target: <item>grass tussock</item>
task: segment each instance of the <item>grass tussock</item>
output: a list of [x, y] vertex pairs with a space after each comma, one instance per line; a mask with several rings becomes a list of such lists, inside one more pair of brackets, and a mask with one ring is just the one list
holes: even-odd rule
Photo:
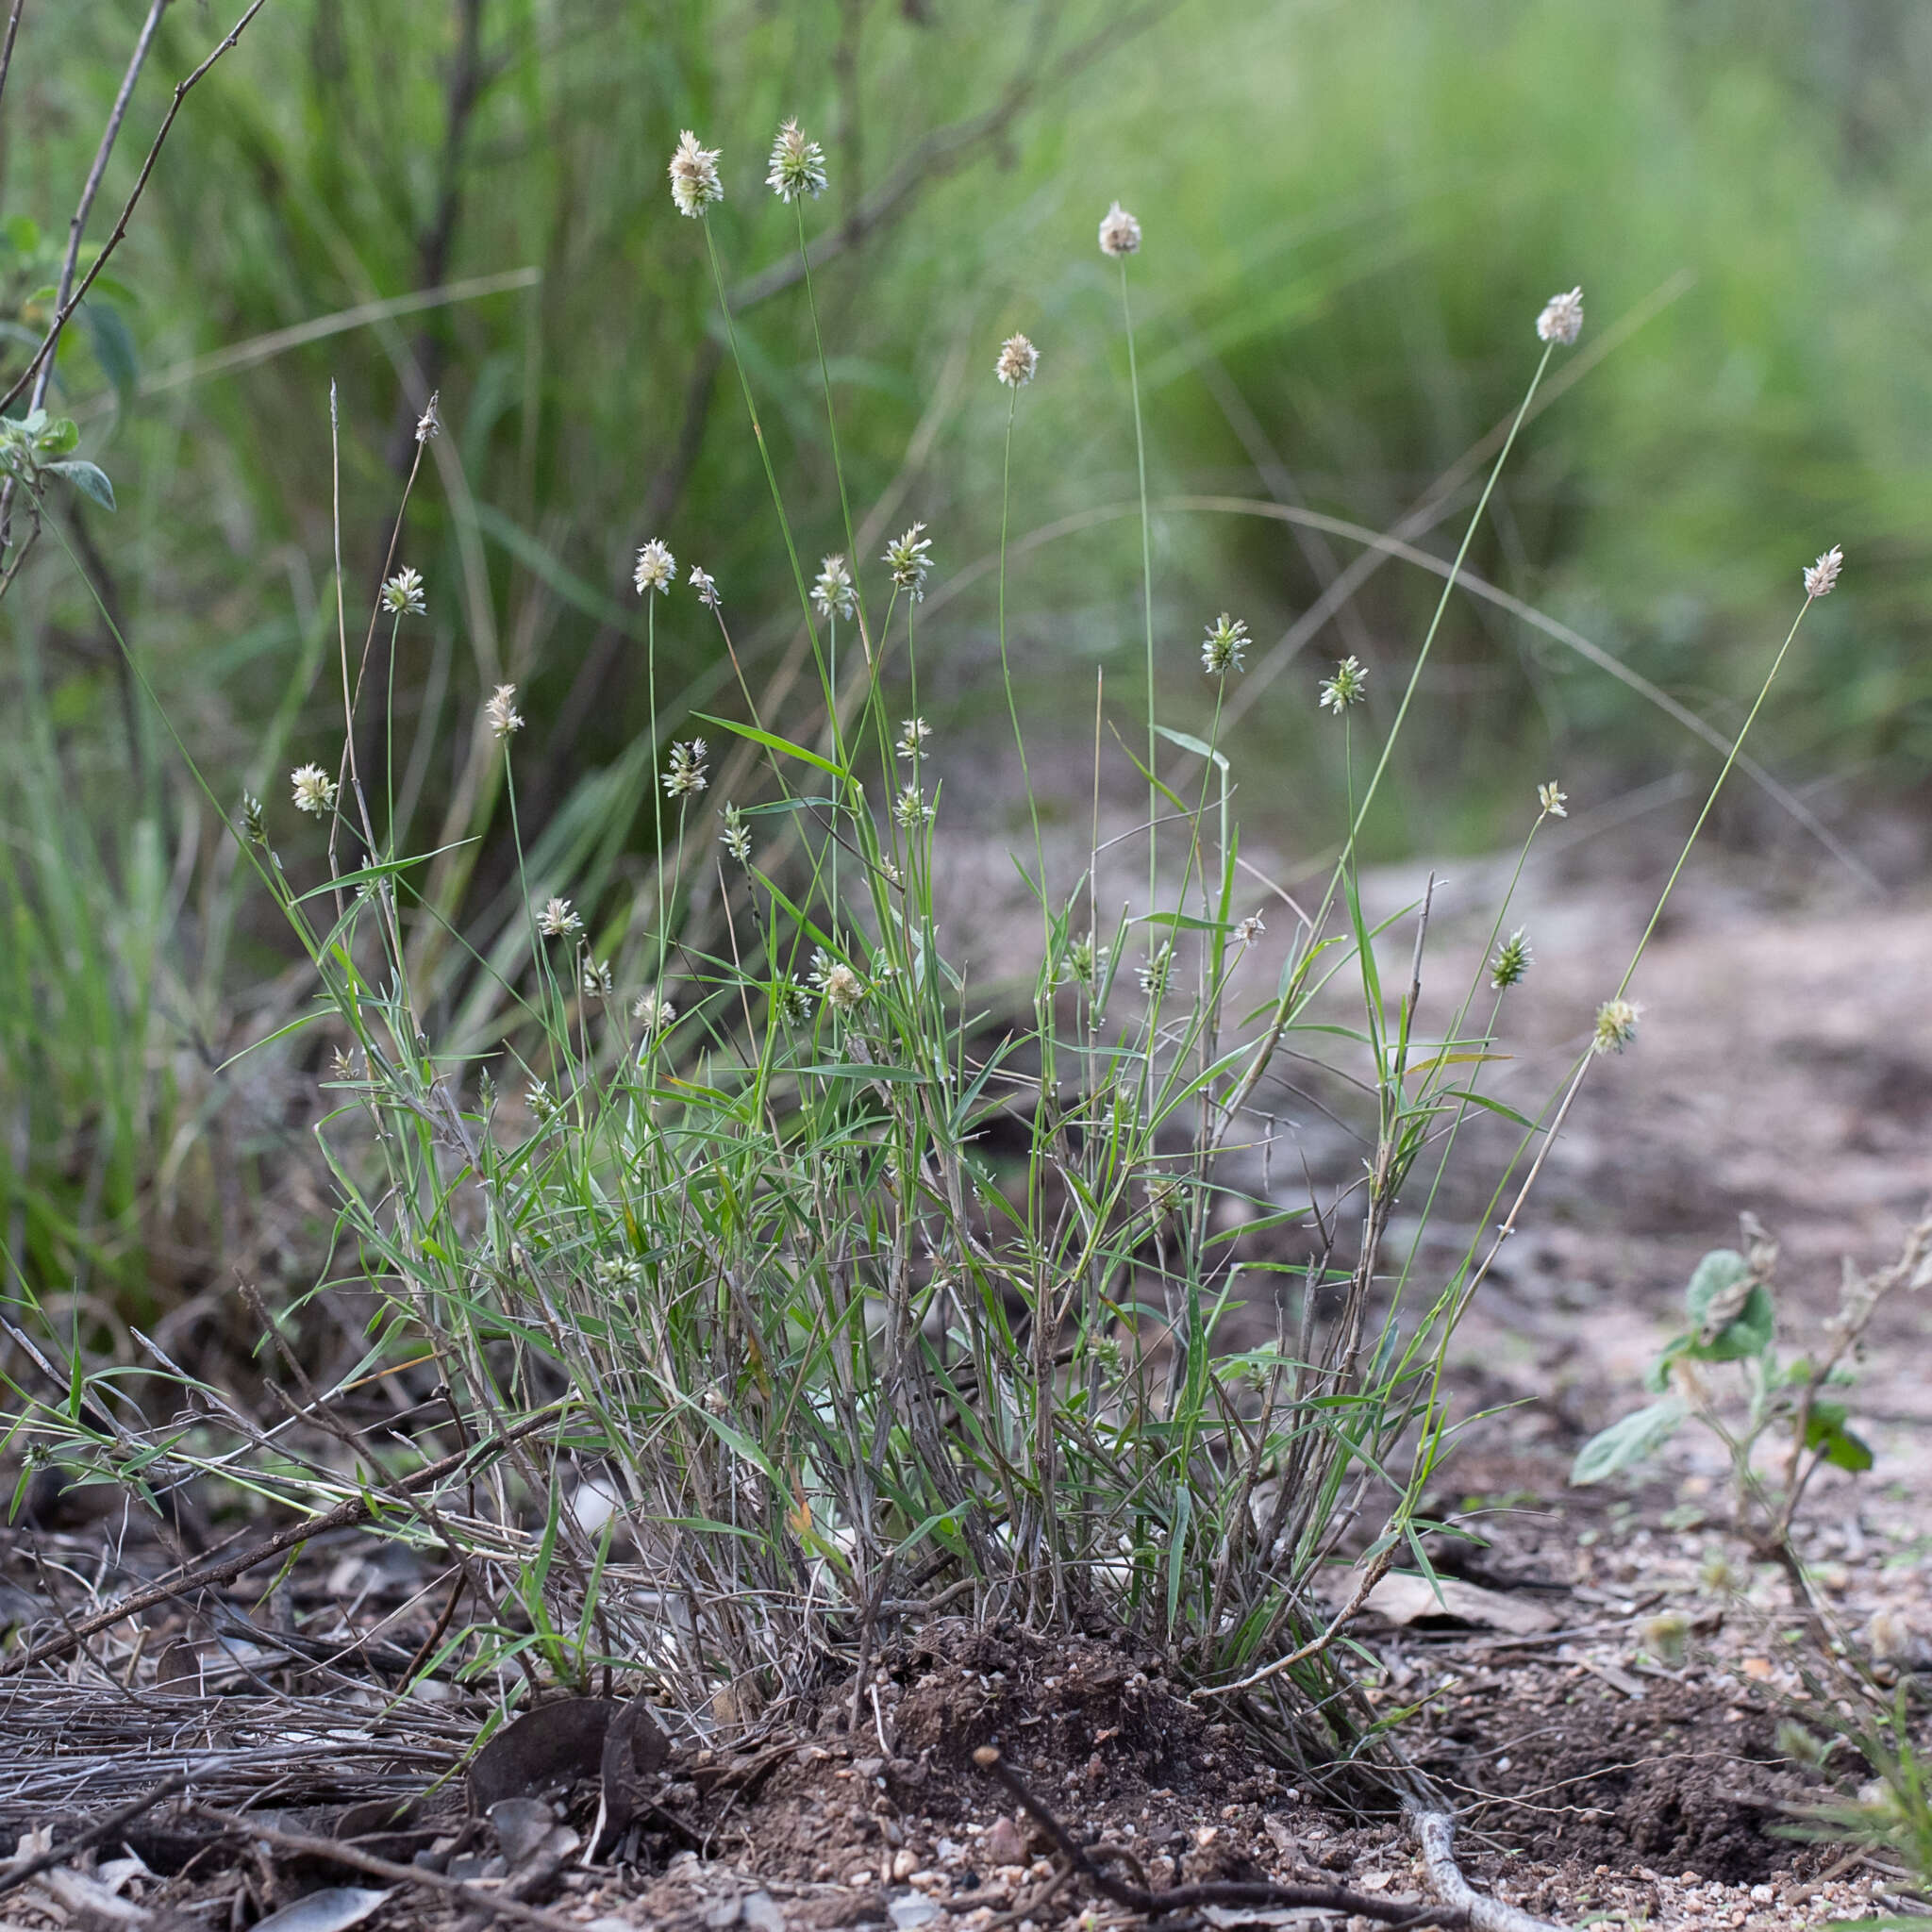
[[[287, 790], [230, 813], [239, 850], [307, 961], [291, 1031], [327, 1042], [318, 1141], [336, 1182], [334, 1261], [315, 1291], [365, 1311], [366, 1353], [335, 1387], [308, 1387], [291, 1348], [283, 1419], [265, 1427], [153, 1346], [146, 1381], [96, 1370], [21, 1278], [14, 1310], [54, 1388], [25, 1390], [12, 1434], [40, 1457], [111, 1474], [150, 1503], [204, 1475], [305, 1512], [361, 1495], [377, 1531], [440, 1550], [465, 1579], [468, 1607], [417, 1667], [517, 1690], [626, 1670], [697, 1724], [770, 1713], [866, 1668], [890, 1623], [945, 1604], [1053, 1627], [1123, 1626], [1165, 1645], [1204, 1698], [1233, 1697], [1293, 1756], [1349, 1757], [1375, 1735], [1334, 1648], [1348, 1615], [1393, 1562], [1429, 1566], [1423, 1499], [1456, 1434], [1442, 1378], [1448, 1346], [1597, 1058], [1638, 1038], [1637, 949], [1535, 1117], [1484, 1091], [1533, 951], [1503, 893], [1481, 966], [1431, 1025], [1422, 1011], [1432, 896], [1374, 922], [1362, 908], [1358, 840], [1406, 735], [1445, 609], [1545, 374], [1583, 327], [1580, 291], [1521, 321], [1526, 381], [1384, 725], [1367, 724], [1365, 668], [1350, 656], [1306, 693], [1341, 746], [1333, 860], [1311, 891], [1250, 907], [1222, 719], [1246, 666], [1243, 622], [1203, 611], [1198, 643], [1162, 636], [1142, 461], [1141, 577], [1113, 591], [1145, 633], [1147, 708], [1110, 740], [1145, 789], [1145, 896], [1105, 911], [1099, 831], [1078, 877], [1053, 877], [1032, 782], [1017, 864], [1040, 935], [1021, 1014], [995, 1026], [936, 910], [948, 751], [919, 712], [923, 603], [946, 544], [918, 521], [883, 549], [840, 491], [843, 554], [801, 556], [708, 211], [747, 172], [687, 132], [669, 169], [677, 212], [696, 224], [786, 560], [789, 589], [719, 582], [654, 536], [636, 558], [652, 727], [581, 802], [515, 851], [493, 914], [456, 918], [476, 856], [461, 835], [406, 850], [413, 763], [378, 666], [440, 592], [392, 548], [366, 621], [352, 624], [340, 567], [329, 637], [343, 711], [338, 743], [296, 745]], [[1301, 1056], [1347, 1077], [1371, 1125], [1369, 1158], [1339, 1199], [1294, 1203], [1291, 1141], [1263, 1088]], [[1426, 1217], [1481, 1114], [1516, 1132], [1460, 1263], [1429, 1274], [1390, 1240], [1397, 1202]], [[1058, 345], [1015, 334], [985, 354], [986, 404], [1005, 417], [996, 614], [1002, 690], [1023, 774], [1028, 744], [1008, 643], [1012, 448]], [[441, 754], [518, 824], [518, 775], [530, 733], [516, 685], [500, 682]], [[658, 628], [673, 600], [715, 626], [736, 686], [691, 722], [658, 689]], [[770, 184], [792, 212], [830, 450], [840, 418], [811, 283], [808, 215], [826, 174], [817, 144], [792, 125], [772, 150]], [[732, 612], [790, 597], [802, 677], [783, 701], [739, 672]], [[1143, 425], [1128, 299], [1159, 257], [1116, 203], [1099, 235], [1119, 274], [1129, 389], [1087, 398]], [[654, 844], [641, 873], [585, 857], [648, 800]], [[407, 1392], [404, 1428], [352, 1427], [343, 1397], [375, 1382]], [[1554, 781], [1524, 804], [1522, 856], [1566, 801]], [[424, 410], [397, 533], [441, 425]], [[1168, 659], [1199, 661], [1191, 704], [1169, 699]], [[279, 1337], [318, 1303], [267, 1313]], [[1831, 588], [1820, 560], [1798, 615]]]

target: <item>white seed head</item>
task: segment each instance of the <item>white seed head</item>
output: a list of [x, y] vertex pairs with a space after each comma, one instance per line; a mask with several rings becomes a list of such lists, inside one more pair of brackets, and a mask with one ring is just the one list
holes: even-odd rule
[[381, 593], [383, 608], [397, 617], [425, 615], [426, 608], [424, 593], [424, 581], [419, 571], [406, 566], [384, 583]]
[[332, 808], [336, 795], [336, 784], [322, 767], [313, 763], [295, 768], [291, 774], [293, 802], [297, 809], [311, 815], [323, 815]]
[[931, 728], [923, 717], [905, 719], [895, 747], [897, 756], [903, 758], [912, 758], [921, 756], [925, 742], [931, 737]]
[[1098, 240], [1101, 252], [1110, 258], [1120, 258], [1138, 253], [1141, 244], [1141, 228], [1137, 219], [1115, 200], [1099, 224]]
[[499, 684], [485, 707], [485, 716], [493, 736], [501, 741], [524, 727], [525, 720], [515, 708], [516, 686], [512, 683]]
[[811, 589], [810, 599], [822, 619], [836, 616], [850, 618], [856, 608], [856, 595], [850, 572], [843, 555], [830, 555], [823, 559], [822, 568]]
[[419, 419], [415, 431], [415, 440], [420, 445], [433, 439], [441, 430], [439, 411], [439, 393], [433, 391]]
[[1244, 671], [1244, 658], [1249, 640], [1247, 627], [1244, 621], [1232, 619], [1224, 611], [1213, 625], [1208, 626], [1201, 652], [1204, 670], [1209, 675], [1224, 677], [1231, 672], [1238, 673]]
[[922, 535], [927, 525], [919, 521], [887, 547], [883, 559], [889, 565], [895, 587], [908, 592], [912, 602], [923, 601], [924, 580], [931, 567], [931, 540]]
[[581, 976], [582, 991], [588, 997], [609, 998], [615, 990], [612, 970], [608, 962], [593, 961], [586, 958]]
[[1560, 790], [1557, 781], [1548, 781], [1539, 785], [1538, 793], [1541, 808], [1544, 814], [1560, 818], [1567, 817], [1567, 794]]
[[929, 822], [933, 815], [933, 807], [925, 800], [917, 783], [907, 783], [893, 799], [892, 812], [896, 822], [903, 829], [911, 829]]
[[1830, 593], [1837, 584], [1843, 561], [1841, 547], [1835, 545], [1804, 571], [1804, 582], [1807, 598], [1816, 599]]
[[1002, 384], [1014, 389], [1024, 386], [1035, 377], [1040, 360], [1040, 352], [1024, 334], [1016, 333], [1004, 341], [995, 366], [997, 377]]
[[1581, 287], [1552, 296], [1540, 312], [1536, 325], [1538, 338], [1545, 342], [1558, 342], [1566, 346], [1575, 343], [1583, 325], [1583, 303]]
[[751, 842], [749, 831], [740, 808], [734, 804], [726, 804], [723, 816], [723, 830], [719, 840], [733, 858], [741, 865], [749, 865], [751, 857]]
[[696, 592], [701, 603], [707, 608], [716, 610], [720, 608], [722, 600], [714, 578], [700, 567], [692, 565], [687, 582]]
[[703, 792], [708, 788], [708, 745], [703, 739], [694, 739], [687, 742], [673, 743], [668, 767], [662, 780], [667, 795], [674, 798], [691, 797]]
[[700, 218], [708, 205], [723, 198], [724, 192], [717, 165], [723, 150], [708, 150], [700, 146], [693, 131], [684, 130], [668, 168], [674, 201], [680, 214], [690, 218]]
[[826, 1001], [839, 1010], [848, 1012], [857, 1008], [865, 998], [865, 989], [862, 981], [853, 969], [841, 962], [831, 967], [826, 974], [822, 991]]
[[667, 596], [675, 575], [675, 558], [662, 540], [654, 538], [641, 546], [638, 554], [634, 574], [634, 585], [639, 594], [647, 595], [652, 590]]
[[1142, 992], [1152, 998], [1158, 997], [1165, 991], [1173, 962], [1173, 950], [1171, 944], [1164, 942], [1158, 947], [1153, 956], [1139, 968], [1139, 982]]
[[795, 118], [784, 122], [772, 149], [767, 184], [783, 202], [792, 203], [807, 195], [817, 198], [828, 185], [824, 153], [819, 143], [804, 136]]
[[864, 1001], [868, 990], [863, 980], [855, 970], [820, 948], [814, 951], [810, 976], [811, 984], [830, 1006], [842, 1012], [850, 1012]]
[[1237, 926], [1235, 934], [1236, 942], [1243, 948], [1251, 944], [1265, 931], [1264, 916], [1258, 911], [1245, 917]]
[[631, 1016], [648, 1036], [670, 1026], [675, 1019], [675, 1009], [671, 1001], [656, 990], [641, 992], [631, 1005]]
[[583, 924], [569, 899], [553, 895], [537, 914], [538, 929], [546, 938], [566, 938], [581, 931]]
[[1603, 1003], [1597, 1009], [1591, 1050], [1597, 1055], [1622, 1052], [1635, 1040], [1642, 1009], [1640, 1005], [1619, 998]]
[[1340, 715], [1350, 706], [1361, 701], [1365, 693], [1367, 669], [1352, 655], [1340, 662], [1335, 675], [1321, 685], [1320, 704]]

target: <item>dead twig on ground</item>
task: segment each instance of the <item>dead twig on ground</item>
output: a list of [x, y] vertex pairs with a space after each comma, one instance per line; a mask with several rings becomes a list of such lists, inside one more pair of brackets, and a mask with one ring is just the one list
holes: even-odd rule
[[1445, 1905], [1458, 1910], [1472, 1932], [1555, 1932], [1549, 1923], [1505, 1902], [1476, 1892], [1464, 1878], [1453, 1856], [1455, 1821], [1450, 1812], [1412, 1807], [1407, 1817], [1433, 1889]]
[[1441, 1905], [1411, 1904], [1332, 1887], [1284, 1885], [1267, 1881], [1209, 1881], [1153, 1890], [1110, 1876], [1095, 1863], [1095, 1856], [1112, 1861], [1120, 1856], [1112, 1847], [1081, 1845], [992, 1746], [983, 1746], [974, 1752], [974, 1762], [1002, 1784], [1052, 1842], [1073, 1871], [1105, 1897], [1130, 1909], [1149, 1913], [1208, 1906], [1294, 1909], [1311, 1907], [1364, 1917], [1391, 1926], [1437, 1925], [1452, 1932], [1523, 1932], [1541, 1924], [1511, 1908], [1497, 1907], [1513, 1917], [1478, 1920], [1470, 1906], [1492, 1904], [1471, 1891], [1456, 1873], [1462, 1896]]

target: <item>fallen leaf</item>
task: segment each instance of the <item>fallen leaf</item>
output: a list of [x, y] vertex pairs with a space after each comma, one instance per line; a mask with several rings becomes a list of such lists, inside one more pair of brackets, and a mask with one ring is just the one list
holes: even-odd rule
[[1481, 1588], [1454, 1577], [1439, 1576], [1435, 1582], [1419, 1574], [1393, 1572], [1377, 1583], [1365, 1601], [1365, 1606], [1394, 1624], [1405, 1625], [1424, 1618], [1446, 1618], [1515, 1635], [1536, 1635], [1557, 1627], [1558, 1618], [1532, 1600]]
[[533, 1798], [516, 1797], [500, 1800], [489, 1808], [488, 1818], [505, 1859], [512, 1866], [520, 1866], [541, 1846], [558, 1821], [548, 1804]]
[[601, 1782], [599, 1814], [591, 1840], [592, 1857], [614, 1842], [640, 1814], [647, 1802], [645, 1783], [661, 1766], [669, 1754], [669, 1742], [645, 1702], [635, 1697], [625, 1704], [609, 1724], [603, 1740], [600, 1758]]
[[473, 1806], [486, 1814], [493, 1805], [506, 1798], [529, 1796], [555, 1785], [600, 1775], [606, 1735], [621, 1706], [609, 1699], [570, 1699], [538, 1707], [516, 1719], [480, 1751], [468, 1771]]
[[371, 1916], [391, 1895], [390, 1889], [376, 1890], [343, 1886], [312, 1892], [258, 1922], [255, 1932], [342, 1932]]

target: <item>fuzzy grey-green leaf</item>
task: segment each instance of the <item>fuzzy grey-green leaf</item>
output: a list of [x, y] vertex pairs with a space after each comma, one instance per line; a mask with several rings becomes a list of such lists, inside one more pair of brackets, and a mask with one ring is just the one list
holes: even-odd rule
[[1688, 1411], [1682, 1401], [1672, 1395], [1627, 1415], [1591, 1438], [1576, 1456], [1570, 1477], [1571, 1484], [1580, 1486], [1601, 1481], [1654, 1453], [1685, 1419]]
[[76, 459], [55, 462], [46, 466], [47, 473], [64, 477], [92, 500], [109, 511], [115, 510], [117, 506], [110, 479], [98, 466], [86, 460]]

